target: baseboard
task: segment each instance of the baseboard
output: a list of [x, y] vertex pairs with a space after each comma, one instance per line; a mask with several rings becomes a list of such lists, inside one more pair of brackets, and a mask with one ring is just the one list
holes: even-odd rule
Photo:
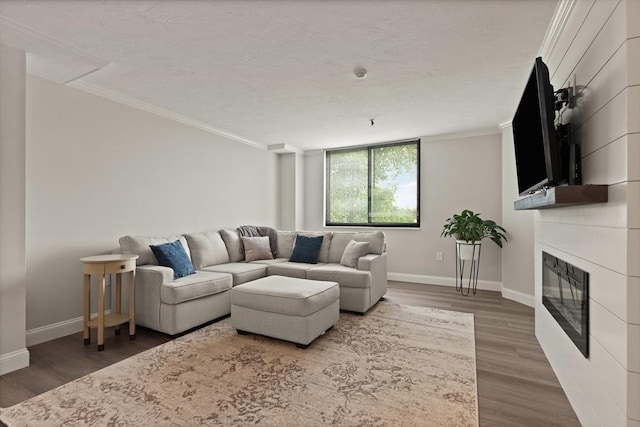
[[29, 366], [29, 352], [27, 348], [23, 348], [23, 349], [0, 355], [0, 376]]
[[535, 301], [534, 296], [517, 291], [506, 288], [502, 288], [502, 296], [507, 299], [509, 299], [528, 306], [534, 308], [535, 306]]
[[[533, 296], [517, 291], [506, 288], [504, 288], [502, 282], [482, 280], [478, 280], [478, 289], [502, 292], [503, 297], [531, 307], [535, 307], [535, 300]], [[405, 282], [423, 284], [429, 284], [455, 287], [456, 283], [456, 278], [398, 273], [390, 273], [387, 274], [388, 280]]]
[[31, 346], [56, 339], [65, 336], [76, 333], [83, 330], [83, 316], [29, 330], [26, 333], [26, 340], [27, 346]]
[[[411, 274], [397, 273], [388, 272], [387, 276], [388, 280], [424, 284], [429, 284], [455, 287], [456, 283], [456, 279], [453, 277], [447, 277], [431, 276]], [[478, 280], [477, 288], [483, 290], [498, 291], [502, 291], [502, 282], [482, 280]]]
[[[39, 344], [79, 332], [83, 330], [83, 316], [44, 326], [26, 331], [26, 341], [27, 347]], [[105, 310], [105, 315], [111, 312], [110, 310]], [[92, 316], [97, 316], [97, 313], [93, 313]]]

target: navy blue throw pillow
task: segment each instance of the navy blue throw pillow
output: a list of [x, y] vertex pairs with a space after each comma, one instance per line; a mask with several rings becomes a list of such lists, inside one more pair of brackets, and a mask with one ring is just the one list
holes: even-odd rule
[[174, 242], [157, 245], [150, 245], [151, 249], [158, 260], [159, 265], [172, 268], [174, 272], [174, 280], [195, 273], [193, 265], [183, 246], [178, 239]]
[[323, 236], [310, 237], [306, 236], [298, 235], [296, 239], [292, 254], [289, 260], [291, 262], [295, 262], [317, 264], [318, 257], [323, 240]]

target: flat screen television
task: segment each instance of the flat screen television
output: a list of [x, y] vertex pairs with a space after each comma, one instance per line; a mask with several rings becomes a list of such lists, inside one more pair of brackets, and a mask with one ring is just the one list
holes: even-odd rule
[[535, 61], [534, 66], [512, 122], [514, 140], [518, 189], [520, 196], [526, 195], [545, 186], [553, 186], [562, 182], [563, 176], [560, 142], [555, 129], [554, 89], [550, 82], [548, 68], [539, 56]]

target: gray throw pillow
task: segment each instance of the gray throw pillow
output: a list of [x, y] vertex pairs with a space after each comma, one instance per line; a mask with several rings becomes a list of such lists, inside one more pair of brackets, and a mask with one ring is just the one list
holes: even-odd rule
[[245, 254], [245, 261], [248, 262], [257, 260], [274, 259], [270, 248], [270, 241], [268, 236], [258, 237], [246, 237], [242, 236], [241, 238], [244, 246]]
[[348, 267], [357, 268], [358, 260], [359, 258], [368, 254], [369, 242], [357, 242], [354, 240], [350, 240], [345, 249], [341, 258], [340, 263], [341, 264]]

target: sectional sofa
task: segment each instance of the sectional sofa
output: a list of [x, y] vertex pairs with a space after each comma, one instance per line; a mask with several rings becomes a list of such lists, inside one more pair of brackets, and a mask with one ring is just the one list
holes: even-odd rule
[[[340, 290], [340, 310], [364, 313], [376, 303], [387, 291], [387, 259], [384, 232], [319, 232], [277, 231], [277, 258], [245, 262], [241, 237], [237, 230], [219, 230], [164, 237], [122, 236], [119, 241], [121, 253], [134, 253], [138, 255], [136, 274], [136, 324], [173, 335], [229, 314], [231, 310], [230, 293], [232, 287], [264, 277], [276, 275], [306, 279], [338, 282]], [[172, 268], [160, 266], [149, 246], [177, 241], [182, 244], [194, 267], [196, 273], [175, 279]], [[313, 236], [323, 235], [322, 243], [316, 264], [289, 262], [298, 235]], [[359, 258], [355, 268], [340, 264], [345, 249], [351, 240], [358, 242], [368, 242], [368, 254]]]

